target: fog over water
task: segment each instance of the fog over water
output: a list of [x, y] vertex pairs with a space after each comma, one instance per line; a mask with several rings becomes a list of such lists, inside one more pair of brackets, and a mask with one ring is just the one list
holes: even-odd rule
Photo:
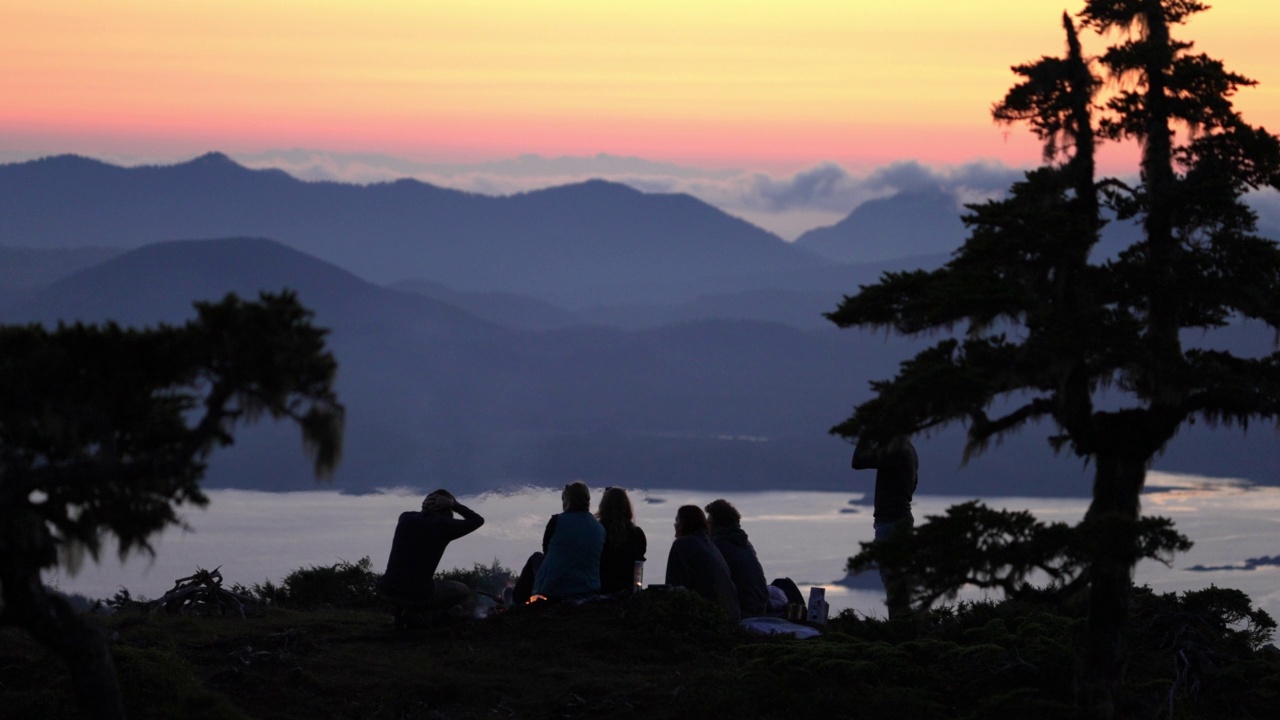
[[[156, 538], [154, 559], [136, 555], [120, 563], [111, 544], [98, 564], [87, 560], [75, 575], [60, 569], [45, 575], [46, 581], [65, 592], [108, 598], [122, 585], [134, 594], [154, 598], [171, 588], [175, 579], [219, 566], [227, 584], [278, 581], [294, 568], [371, 558], [376, 571], [383, 571], [398, 513], [419, 508], [421, 491], [391, 489], [380, 494], [353, 496], [331, 491], [276, 493], [236, 490], [212, 490], [208, 509], [182, 512], [191, 531], [172, 528]], [[683, 504], [703, 504], [724, 496], [737, 506], [768, 578], [789, 576], [803, 587], [823, 585], [833, 612], [845, 608], [883, 617], [883, 597], [876, 592], [847, 589], [832, 583], [844, 576], [845, 560], [873, 536], [870, 507], [860, 504], [862, 493], [798, 492], [717, 493], [683, 490], [631, 489], [630, 494], [649, 546], [645, 583], [662, 583], [676, 509]], [[1196, 544], [1190, 552], [1175, 558], [1172, 569], [1150, 560], [1139, 565], [1135, 579], [1165, 593], [1210, 586], [1241, 588], [1273, 616], [1280, 617], [1280, 566], [1263, 564], [1246, 570], [1246, 559], [1280, 555], [1280, 488], [1253, 486], [1237, 481], [1152, 472], [1143, 504], [1145, 514], [1170, 517]], [[532, 488], [505, 494], [490, 493], [460, 500], [487, 518], [483, 528], [449, 545], [440, 569], [497, 561], [517, 571], [539, 544], [548, 517], [560, 510], [558, 490]], [[1086, 498], [985, 498], [992, 507], [1029, 510], [1042, 521], [1078, 522], [1087, 506]], [[917, 522], [969, 497], [917, 496], [914, 508]]]

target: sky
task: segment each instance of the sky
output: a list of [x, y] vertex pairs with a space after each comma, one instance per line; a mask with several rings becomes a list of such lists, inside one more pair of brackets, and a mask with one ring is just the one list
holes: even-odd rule
[[[341, 170], [343, 180], [394, 173], [387, 161], [367, 162], [370, 156], [407, 160], [428, 176], [456, 175], [455, 182], [501, 191], [530, 185], [491, 170], [519, 157], [584, 159], [579, 166], [561, 163], [557, 177], [590, 173], [601, 157], [638, 159], [684, 170], [661, 181], [738, 177], [745, 184], [833, 178], [833, 169], [859, 181], [903, 162], [951, 175], [976, 167], [1026, 168], [1039, 160], [1039, 148], [1025, 128], [995, 126], [988, 111], [1014, 80], [1009, 66], [1062, 51], [1061, 13], [1084, 5], [1060, 0], [898, 0], [874, 3], [857, 0], [655, 0], [620, 2], [612, 0], [105, 0], [0, 0], [0, 160], [70, 152], [108, 159], [167, 162], [217, 150], [247, 161], [282, 164], [280, 150], [306, 148], [322, 159], [302, 169], [314, 175]], [[1280, 5], [1271, 0], [1222, 0], [1179, 33], [1261, 84], [1236, 100], [1250, 122], [1280, 128], [1280, 55], [1269, 48], [1280, 32]], [[1113, 165], [1129, 161], [1123, 151], [1110, 155]], [[1102, 40], [1089, 37], [1087, 50], [1101, 48]]]

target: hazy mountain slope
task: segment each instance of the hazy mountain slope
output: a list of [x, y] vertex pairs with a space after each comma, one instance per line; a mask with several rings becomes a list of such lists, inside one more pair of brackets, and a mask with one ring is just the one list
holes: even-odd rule
[[[127, 253], [49, 284], [23, 304], [0, 313], [3, 321], [115, 318], [135, 325], [188, 318], [191, 300], [290, 287], [317, 313], [316, 323], [331, 329], [331, 345], [340, 363], [338, 390], [348, 409], [345, 455], [334, 484], [355, 491], [390, 485], [449, 486], [468, 493], [524, 482], [559, 484], [580, 477], [597, 484], [753, 489], [787, 488], [869, 489], [874, 476], [848, 469], [849, 446], [825, 433], [869, 393], [866, 381], [892, 376], [899, 362], [923, 348], [923, 342], [858, 331], [808, 330], [756, 320], [700, 320], [636, 331], [598, 326], [576, 326], [547, 331], [517, 331], [482, 320], [447, 303], [372, 285], [337, 267], [268, 240], [232, 239], [153, 244]], [[1074, 457], [1052, 457], [1044, 428], [1030, 428], [960, 469], [962, 429], [954, 428], [918, 440], [924, 492], [962, 496], [1087, 494], [1089, 473]], [[286, 426], [262, 425], [238, 434], [236, 447], [213, 458], [211, 484], [277, 489], [313, 487], [295, 430]], [[1189, 426], [1155, 467], [1270, 480], [1280, 456], [1272, 432], [1255, 432], [1245, 438]], [[1202, 344], [1264, 353], [1266, 344], [1253, 329], [1232, 328], [1203, 339]]]
[[647, 328], [678, 323], [712, 319], [753, 320], [780, 323], [803, 329], [818, 329], [832, 326], [821, 314], [835, 308], [840, 296], [831, 292], [775, 289], [765, 289], [701, 296], [683, 303], [638, 305], [615, 305], [585, 309], [579, 314], [600, 323], [629, 328]]
[[456, 290], [442, 283], [420, 280], [405, 280], [386, 286], [396, 291], [414, 293], [446, 302], [478, 317], [506, 327], [526, 329], [547, 329], [586, 324], [582, 316], [536, 298], [505, 292], [468, 292]]
[[[890, 263], [907, 263], [919, 258], [925, 266], [935, 266], [932, 258], [946, 259], [967, 240], [968, 232], [961, 219], [968, 211], [955, 196], [937, 187], [920, 190], [900, 192], [894, 195], [865, 202], [835, 225], [810, 230], [795, 240], [797, 246], [845, 264]], [[1141, 231], [1132, 220], [1118, 221], [1113, 218], [1103, 228], [1098, 246], [1094, 249], [1093, 259], [1097, 261], [1116, 256], [1121, 250], [1141, 239]]]
[[912, 256], [948, 253], [961, 245], [965, 237], [965, 229], [960, 219], [962, 211], [954, 196], [937, 187], [904, 191], [888, 197], [871, 200], [859, 205], [844, 219], [832, 226], [811, 230], [796, 238], [796, 245], [840, 262], [872, 262]]
[[644, 328], [675, 323], [717, 318], [779, 322], [806, 329], [829, 329], [833, 327], [821, 314], [834, 309], [845, 295], [857, 293], [860, 286], [876, 282], [884, 272], [940, 267], [948, 258], [945, 254], [894, 259], [871, 263], [841, 263], [821, 267], [774, 271], [708, 281], [696, 297], [685, 299], [675, 292], [665, 301], [613, 303], [578, 310], [579, 314], [589, 321], [631, 328]]
[[[846, 445], [825, 432], [865, 390], [865, 377], [890, 373], [903, 343], [836, 331], [806, 332], [780, 324], [745, 321], [704, 321], [634, 332], [598, 327], [574, 327], [548, 332], [515, 332], [478, 319], [448, 304], [374, 286], [340, 269], [267, 240], [233, 239], [162, 243], [135, 250], [55, 282], [22, 305], [2, 314], [5, 321], [113, 318], [132, 325], [181, 320], [191, 315], [190, 300], [290, 286], [317, 314], [316, 322], [332, 330], [331, 343], [340, 363], [338, 390], [348, 409], [346, 451], [334, 484], [351, 491], [391, 485], [448, 485], [470, 492], [521, 482], [560, 483], [580, 476], [599, 482], [712, 487], [843, 487], [849, 480]], [[236, 447], [213, 458], [211, 484], [279, 489], [312, 487], [294, 429], [268, 424], [238, 433]], [[982, 489], [996, 492], [1001, 480], [983, 481]]]
[[463, 313], [440, 302], [387, 291], [333, 265], [288, 248], [275, 241], [257, 238], [233, 238], [212, 240], [169, 241], [126, 252], [49, 284], [29, 301], [4, 313], [47, 322], [74, 317], [92, 321], [113, 319], [125, 325], [180, 321], [192, 316], [191, 299], [218, 299], [230, 291], [252, 297], [262, 290], [294, 289], [308, 307], [322, 314], [346, 317], [376, 302], [406, 312], [414, 304], [432, 310], [434, 318], [448, 318], [455, 324], [463, 323]]
[[79, 270], [95, 265], [123, 252], [117, 248], [93, 247], [57, 249], [0, 246], [0, 308], [4, 308], [28, 297], [41, 287]]
[[269, 237], [381, 283], [410, 279], [439, 281], [459, 290], [516, 292], [571, 306], [653, 297], [679, 287], [691, 298], [700, 284], [712, 279], [823, 265], [822, 259], [687, 195], [646, 194], [618, 184], [593, 181], [506, 197], [490, 197], [443, 189], [412, 180], [363, 186], [299, 181], [277, 170], [247, 170], [221, 154], [209, 154], [180, 165], [126, 169], [70, 155], [0, 166], [0, 239], [9, 244], [54, 247], [97, 245], [132, 247], [161, 240], [237, 236]]
[[123, 252], [121, 248], [91, 247], [60, 249], [49, 249], [0, 246], [0, 288], [34, 288], [45, 285], [74, 272], [100, 263]]
[[[506, 331], [439, 301], [376, 287], [343, 270], [271, 241], [251, 239], [221, 240], [160, 243], [134, 250], [47, 286], [30, 299], [0, 314], [6, 322], [114, 319], [129, 326], [182, 321], [193, 315], [192, 300], [220, 298], [229, 291], [253, 298], [260, 290], [292, 289], [315, 314], [317, 324], [331, 329], [331, 346], [340, 363], [338, 390], [348, 410], [346, 451], [337, 484], [350, 488], [366, 487], [365, 482], [385, 484], [414, 464], [421, 468], [420, 444], [449, 426], [450, 420], [464, 414], [478, 383], [479, 358], [495, 358], [512, 343]], [[295, 430], [264, 425], [240, 434], [237, 448], [216, 458], [211, 476], [215, 484], [276, 488], [310, 486]], [[421, 368], [429, 368], [430, 382], [420, 381]]]

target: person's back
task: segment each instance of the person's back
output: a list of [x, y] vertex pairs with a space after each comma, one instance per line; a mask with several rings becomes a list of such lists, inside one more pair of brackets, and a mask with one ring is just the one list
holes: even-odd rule
[[600, 564], [600, 580], [601, 592], [605, 594], [616, 594], [633, 588], [636, 563], [646, 560], [647, 539], [643, 530], [634, 523], [634, 513], [629, 499], [622, 488], [610, 487], [604, 491], [596, 516], [607, 531]]
[[680, 509], [691, 508], [702, 518], [700, 528], [691, 512], [687, 517], [677, 516], [677, 537], [673, 542], [669, 553], [666, 574], [666, 585], [684, 587], [723, 607], [733, 622], [738, 622], [741, 618], [737, 590], [731, 578], [729, 568], [724, 558], [712, 543], [706, 531], [706, 523], [701, 509], [696, 506], [685, 506]]
[[543, 549], [545, 556], [541, 560], [532, 584], [532, 593], [552, 598], [574, 597], [600, 592], [600, 563], [605, 537], [605, 528], [589, 511], [590, 496], [588, 487], [579, 481], [565, 486], [562, 496], [563, 512], [551, 518], [544, 534]]
[[726, 500], [718, 499], [707, 505], [706, 511], [712, 543], [723, 557], [728, 567], [731, 579], [736, 588], [742, 617], [752, 617], [764, 615], [767, 609], [769, 596], [767, 582], [756, 552], [740, 525], [741, 517], [736, 508]]
[[[443, 588], [437, 587], [434, 577], [443, 553], [450, 542], [471, 532], [483, 525], [484, 518], [455, 500], [446, 490], [436, 490], [423, 500], [423, 510], [403, 512], [399, 517], [385, 571], [378, 582], [378, 590], [398, 606], [411, 608], [442, 607], [465, 598], [470, 590], [458, 583], [452, 583]], [[454, 519], [454, 511], [462, 517]]]
[[573, 597], [600, 592], [600, 563], [605, 537], [605, 531], [602, 525], [586, 510], [564, 512], [552, 518], [553, 526], [549, 527], [551, 536], [546, 548], [545, 557], [534, 581], [534, 593], [551, 598]]
[[711, 540], [724, 559], [736, 589], [742, 617], [751, 617], [764, 615], [768, 604], [768, 585], [758, 557], [745, 532], [740, 528], [723, 528], [717, 527], [712, 530]]
[[912, 517], [911, 508], [914, 492], [918, 484], [918, 458], [916, 450], [907, 437], [898, 437], [882, 447], [869, 442], [860, 441], [856, 447], [852, 463], [853, 469], [876, 469], [873, 520], [877, 525], [894, 524]]

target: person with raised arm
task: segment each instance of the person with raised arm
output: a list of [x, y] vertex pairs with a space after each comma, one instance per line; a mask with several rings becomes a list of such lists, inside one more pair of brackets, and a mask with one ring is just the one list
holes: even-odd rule
[[438, 614], [467, 599], [472, 591], [466, 585], [455, 581], [437, 581], [434, 577], [443, 554], [450, 542], [472, 532], [484, 524], [484, 518], [457, 501], [447, 489], [436, 489], [424, 498], [420, 511], [408, 511], [401, 514], [398, 520], [386, 569], [377, 585], [378, 592], [396, 606], [396, 626], [403, 627], [424, 622], [427, 616]]

